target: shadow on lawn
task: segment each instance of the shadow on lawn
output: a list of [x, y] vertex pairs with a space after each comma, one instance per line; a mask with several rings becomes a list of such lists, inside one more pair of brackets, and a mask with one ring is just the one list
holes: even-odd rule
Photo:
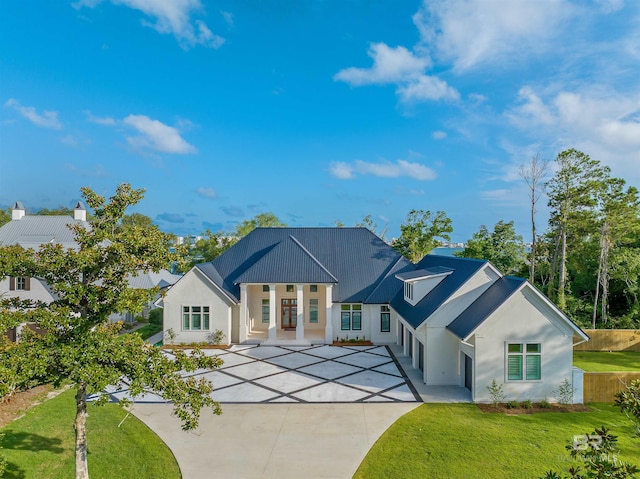
[[25, 479], [26, 477], [24, 470], [20, 469], [17, 465], [7, 460], [6, 468], [2, 477], [4, 479]]
[[51, 438], [31, 433], [13, 431], [12, 429], [7, 429], [3, 431], [4, 437], [2, 441], [2, 447], [6, 449], [36, 451], [48, 451], [57, 454], [63, 453], [65, 449], [60, 446], [62, 442], [59, 438]]

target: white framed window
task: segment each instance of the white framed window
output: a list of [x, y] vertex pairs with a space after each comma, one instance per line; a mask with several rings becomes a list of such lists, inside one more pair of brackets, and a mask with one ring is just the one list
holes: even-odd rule
[[389, 305], [380, 305], [380, 332], [390, 332], [391, 328], [390, 309]]
[[199, 331], [200, 330], [210, 330], [210, 310], [209, 306], [183, 306], [182, 329], [187, 330]]
[[269, 323], [270, 321], [270, 303], [269, 299], [262, 299], [262, 323]]
[[318, 323], [318, 314], [319, 306], [318, 299], [316, 298], [312, 298], [310, 299], [309, 300], [309, 322], [312, 323]]
[[341, 330], [353, 330], [357, 331], [362, 330], [362, 304], [341, 304]]
[[313, 284], [309, 286], [311, 294], [312, 293], [317, 293], [318, 291], [318, 285], [314, 284]]
[[10, 290], [21, 290], [26, 291], [30, 290], [30, 278], [22, 276], [20, 277], [10, 277]]
[[506, 347], [507, 365], [507, 381], [536, 381], [541, 380], [541, 343], [533, 342], [509, 342]]
[[269, 292], [270, 290], [270, 289], [269, 285], [262, 285], [262, 291], [265, 292]]
[[294, 285], [286, 285], [286, 291], [287, 293], [291, 293], [294, 292]]

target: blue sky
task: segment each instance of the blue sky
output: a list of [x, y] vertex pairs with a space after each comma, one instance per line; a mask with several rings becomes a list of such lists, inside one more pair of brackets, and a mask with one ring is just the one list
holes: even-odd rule
[[[73, 205], [83, 185], [109, 196], [122, 181], [147, 190], [145, 200], [134, 210], [151, 216], [163, 230], [183, 234], [231, 228], [238, 222], [269, 210], [291, 226], [353, 225], [369, 214], [394, 237], [409, 209], [444, 210], [453, 221], [453, 240], [464, 241], [483, 224], [515, 220], [518, 232], [529, 237], [527, 188], [517, 171], [535, 153], [552, 160], [563, 149], [574, 146], [611, 167], [614, 175], [640, 187], [640, 2], [619, 0], [584, 1], [408, 0], [111, 0], [47, 1], [0, 2], [0, 207], [21, 200], [29, 210]], [[546, 222], [546, 197], [540, 203], [539, 222]]]

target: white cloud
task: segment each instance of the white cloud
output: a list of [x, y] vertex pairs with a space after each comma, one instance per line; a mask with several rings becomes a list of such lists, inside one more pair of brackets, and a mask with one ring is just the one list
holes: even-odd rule
[[447, 133], [443, 131], [434, 131], [431, 136], [432, 136], [433, 139], [437, 140], [441, 140], [447, 138]]
[[5, 107], [11, 107], [21, 115], [29, 120], [34, 124], [41, 127], [59, 130], [63, 127], [58, 118], [58, 112], [54, 111], [44, 111], [40, 115], [35, 108], [30, 106], [22, 106], [18, 100], [10, 97], [5, 103]]
[[516, 125], [539, 138], [546, 137], [559, 148], [576, 147], [607, 165], [617, 168], [616, 175], [623, 174], [637, 183], [640, 182], [640, 171], [637, 167], [640, 163], [640, 94], [622, 95], [604, 88], [591, 87], [581, 91], [561, 91], [547, 97], [529, 87], [521, 89], [520, 104], [506, 112], [506, 116]]
[[360, 68], [352, 67], [341, 70], [334, 76], [334, 80], [346, 82], [354, 86], [373, 84], [383, 84], [403, 82], [419, 78], [424, 70], [430, 63], [428, 58], [420, 58], [415, 56], [404, 47], [400, 46], [392, 48], [384, 43], [373, 43], [370, 47], [368, 54], [374, 61], [372, 68]]
[[206, 198], [213, 199], [217, 198], [217, 193], [213, 188], [203, 187], [199, 187], [195, 190], [199, 195], [204, 197]]
[[77, 147], [78, 145], [78, 141], [73, 135], [69, 134], [60, 138], [61, 143], [71, 147]]
[[574, 11], [570, 3], [564, 0], [533, 1], [529, 0], [424, 0], [422, 8], [414, 15], [413, 20], [420, 32], [423, 45], [431, 51], [432, 56], [452, 63], [455, 71], [464, 71], [482, 64], [508, 59], [512, 61], [523, 58], [523, 52], [536, 53], [545, 51], [549, 46], [549, 40], [560, 30], [563, 23]]
[[127, 137], [127, 141], [136, 149], [150, 149], [166, 153], [181, 154], [197, 153], [197, 149], [185, 141], [180, 135], [179, 131], [175, 128], [164, 124], [158, 120], [154, 120], [144, 115], [130, 115], [123, 119], [124, 124], [136, 130], [140, 135]]
[[[151, 27], [162, 34], [173, 34], [183, 48], [187, 48], [199, 45], [218, 49], [225, 41], [221, 36], [213, 34], [206, 24], [200, 20], [195, 20], [195, 29], [191, 19], [192, 13], [203, 10], [200, 0], [110, 0], [117, 5], [122, 5], [140, 11], [152, 19], [155, 23], [143, 20], [143, 25]], [[72, 5], [77, 9], [84, 7], [93, 8], [102, 0], [80, 0]]]
[[435, 179], [437, 175], [434, 170], [422, 164], [416, 162], [412, 162], [400, 159], [394, 163], [387, 161], [376, 163], [366, 162], [361, 160], [357, 160], [353, 163], [339, 162], [332, 163], [330, 167], [330, 173], [337, 178], [342, 179], [351, 179], [357, 176], [364, 176], [369, 175], [388, 178], [409, 177], [420, 180], [430, 180]]
[[416, 80], [400, 86], [397, 91], [398, 94], [403, 101], [408, 102], [414, 100], [458, 100], [460, 96], [457, 90], [438, 78], [431, 76], [423, 75]]
[[220, 12], [223, 17], [224, 20], [230, 28], [234, 25], [234, 17], [233, 13], [226, 11], [221, 10]]
[[116, 120], [114, 118], [110, 117], [97, 117], [92, 114], [89, 110], [84, 110], [85, 115], [86, 115], [89, 122], [107, 126], [111, 126], [116, 124]]

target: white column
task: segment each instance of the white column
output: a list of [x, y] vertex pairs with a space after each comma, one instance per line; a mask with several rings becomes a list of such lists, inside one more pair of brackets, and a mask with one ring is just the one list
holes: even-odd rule
[[326, 294], [325, 303], [326, 307], [325, 318], [326, 325], [325, 326], [325, 344], [332, 344], [333, 338], [333, 333], [332, 302], [332, 285], [328, 284], [325, 289]]
[[239, 342], [242, 343], [247, 340], [248, 336], [248, 308], [247, 285], [245, 284], [240, 284], [240, 313], [239, 336]]
[[304, 340], [304, 308], [303, 285], [298, 283], [297, 288], [297, 315], [296, 336], [296, 340], [300, 341]]
[[277, 332], [276, 309], [276, 285], [269, 285], [269, 319], [268, 340], [277, 340]]

